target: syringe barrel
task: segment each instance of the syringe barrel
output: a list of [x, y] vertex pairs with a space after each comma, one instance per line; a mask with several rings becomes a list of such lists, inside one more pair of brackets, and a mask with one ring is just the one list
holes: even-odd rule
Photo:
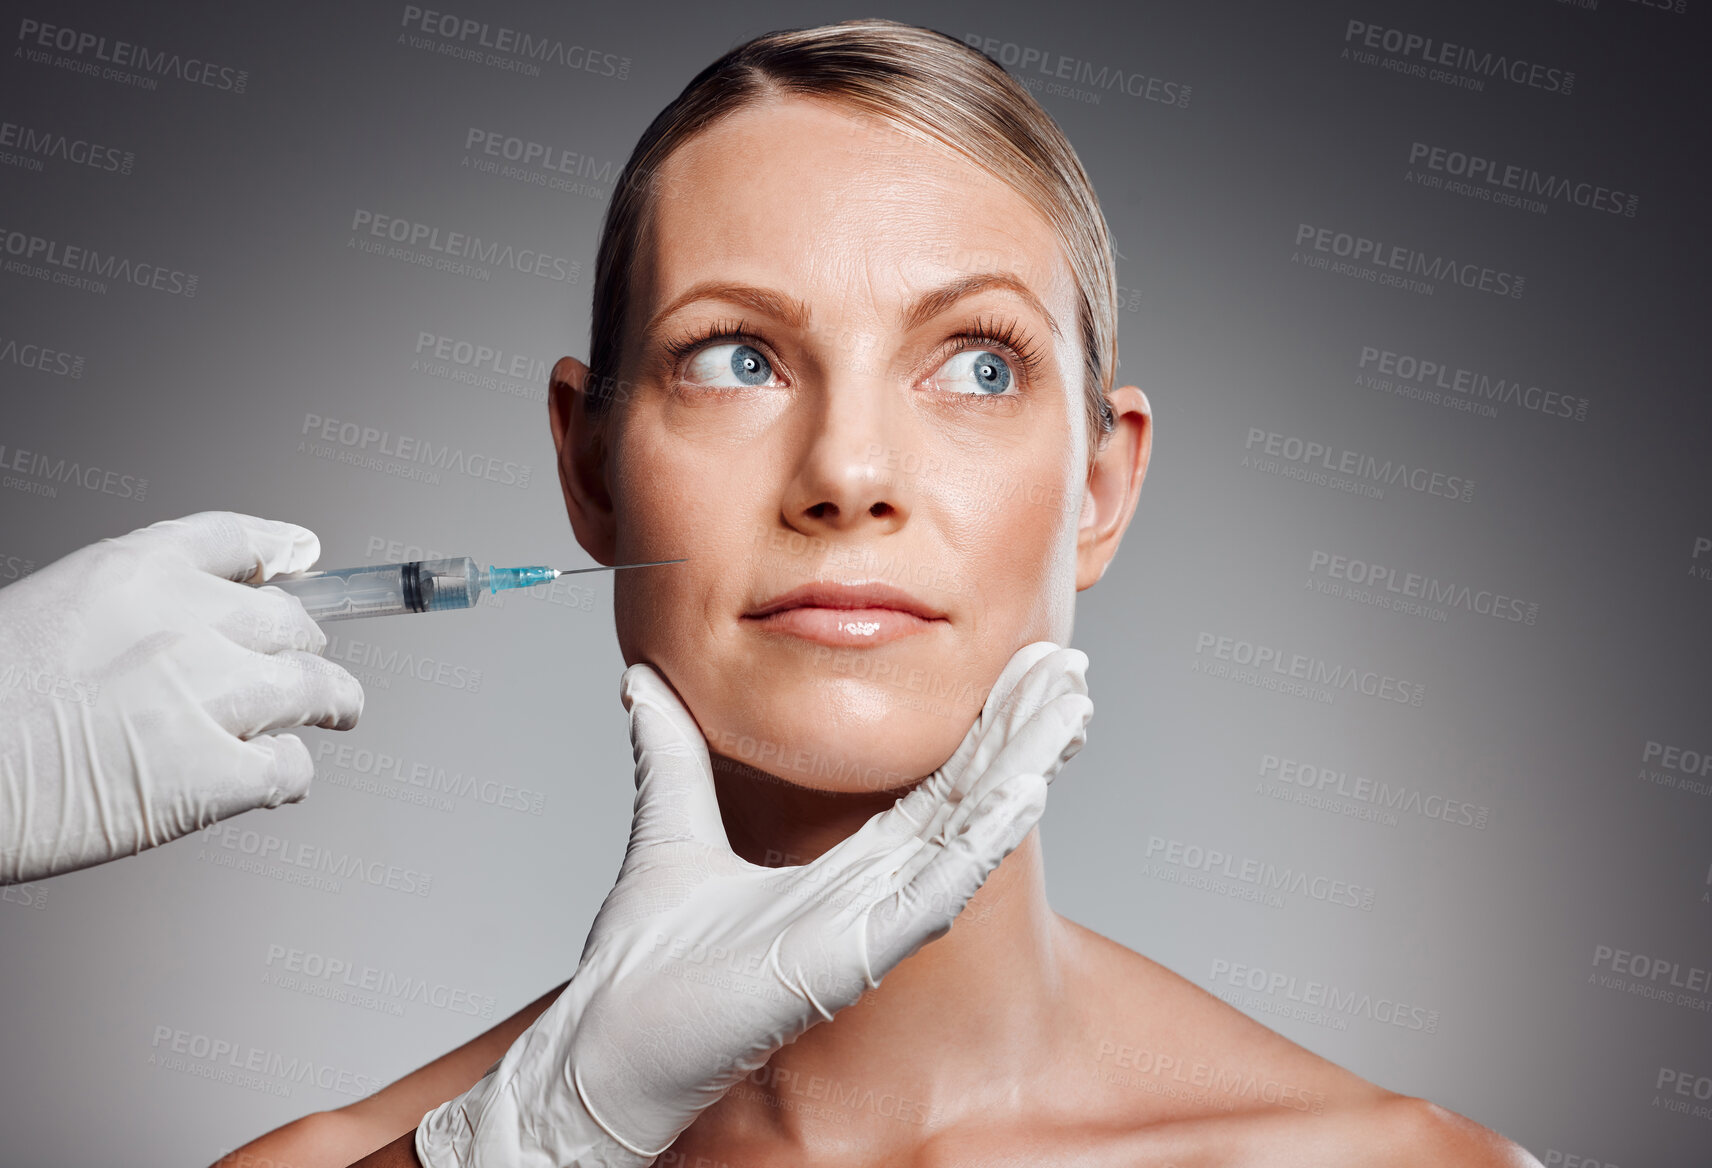
[[323, 621], [474, 607], [482, 593], [487, 573], [467, 556], [319, 571], [277, 578], [267, 582], [298, 597], [313, 620]]

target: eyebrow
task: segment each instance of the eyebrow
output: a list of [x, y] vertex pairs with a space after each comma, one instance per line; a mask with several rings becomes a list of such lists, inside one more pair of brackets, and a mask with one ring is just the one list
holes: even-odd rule
[[953, 281], [927, 293], [917, 300], [905, 314], [903, 325], [905, 331], [910, 331], [943, 312], [962, 299], [983, 291], [994, 289], [1009, 291], [1021, 299], [1046, 322], [1052, 333], [1062, 339], [1062, 334], [1053, 316], [1028, 286], [1014, 276], [1004, 273], [975, 273]]
[[[803, 301], [758, 286], [714, 280], [696, 284], [678, 296], [650, 319], [643, 335], [653, 335], [662, 321], [689, 305], [704, 300], [719, 300], [742, 305], [797, 330], [808, 330], [811, 314]], [[1054, 335], [1062, 339], [1062, 332], [1053, 316], [1028, 286], [1014, 276], [1000, 272], [970, 274], [925, 293], [908, 308], [903, 317], [903, 330], [909, 331], [932, 319], [963, 299], [987, 290], [1004, 290], [1016, 295], [1045, 321]]]

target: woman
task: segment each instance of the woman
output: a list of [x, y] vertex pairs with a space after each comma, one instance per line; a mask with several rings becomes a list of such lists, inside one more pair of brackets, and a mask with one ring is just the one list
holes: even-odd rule
[[[1031, 661], [1070, 639], [1075, 593], [1100, 580], [1133, 513], [1151, 445], [1149, 405], [1136, 386], [1115, 387], [1115, 277], [1108, 236], [1087, 176], [1058, 128], [998, 65], [949, 37], [881, 20], [763, 36], [710, 65], [648, 128], [619, 182], [597, 259], [590, 369], [567, 357], [555, 365], [550, 410], [567, 510], [580, 544], [603, 563], [687, 556], [672, 572], [626, 574], [615, 583], [617, 632], [626, 662], [654, 665], [682, 701], [684, 733], [705, 741], [725, 839], [743, 860], [793, 871], [858, 839], [903, 792], [963, 758]], [[1535, 1164], [1523, 1150], [1460, 1116], [1381, 1089], [1291, 1043], [1151, 961], [1054, 914], [1046, 902], [1039, 836], [1028, 830], [944, 936], [902, 960], [855, 1006], [778, 1047], [754, 1075], [712, 1095], [657, 1163], [674, 1165], [871, 1164]], [[414, 1163], [418, 1119], [518, 1059], [513, 1040], [563, 995], [556, 989], [479, 1038], [356, 1105], [293, 1122], [234, 1154], [239, 1163], [297, 1164]], [[650, 1105], [592, 1082], [589, 1112]], [[1077, 688], [1080, 670], [1059, 650], [1057, 692]], [[687, 1043], [725, 1019], [674, 1019]], [[1057, 729], [1065, 758], [1080, 740], [1068, 724]]]

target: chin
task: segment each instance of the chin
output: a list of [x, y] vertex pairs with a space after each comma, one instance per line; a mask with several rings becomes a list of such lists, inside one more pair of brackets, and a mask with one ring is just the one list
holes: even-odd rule
[[820, 678], [806, 684], [781, 684], [780, 679], [734, 678], [721, 692], [683, 695], [707, 740], [709, 750], [802, 788], [834, 793], [873, 794], [907, 788], [933, 772], [956, 750], [981, 710], [985, 689], [971, 684], [948, 694], [912, 693], [888, 682]]

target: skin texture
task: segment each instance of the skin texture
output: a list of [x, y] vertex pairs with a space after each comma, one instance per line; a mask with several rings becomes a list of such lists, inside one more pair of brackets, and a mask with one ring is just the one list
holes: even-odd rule
[[[1031, 300], [995, 286], [906, 331], [902, 317], [927, 293], [967, 277], [1000, 273], [958, 260], [1015, 255], [1023, 244], [1015, 193], [971, 166], [918, 170], [853, 191], [837, 180], [870, 146], [871, 126], [802, 102], [789, 112], [750, 110], [687, 145], [667, 163], [664, 189], [719, 193], [659, 200], [652, 240], [695, 239], [694, 246], [650, 246], [638, 261], [627, 380], [640, 387], [604, 435], [577, 424], [609, 457], [581, 448], [570, 470], [572, 526], [590, 554], [612, 563], [689, 556], [669, 570], [633, 573], [616, 588], [616, 621], [624, 660], [654, 662], [686, 699], [714, 750], [758, 761], [741, 741], [786, 744], [814, 760], [797, 767], [760, 765], [796, 785], [831, 791], [900, 791], [952, 753], [1012, 651], [1033, 640], [1069, 641], [1075, 588], [1098, 578], [1134, 505], [1125, 481], [1111, 483], [1114, 506], [1082, 537], [1077, 507], [1087, 464], [1079, 348], [1053, 335], [1075, 336], [1074, 280], [1055, 249], [1038, 251]], [[760, 635], [741, 615], [791, 586], [827, 578], [895, 580], [947, 615], [927, 633], [841, 656], [793, 637]], [[984, 319], [1014, 320], [1045, 358], [1033, 383], [1002, 399], [924, 386], [952, 355], [945, 338]], [[763, 340], [779, 386], [734, 391], [686, 388], [660, 343], [738, 321]], [[709, 284], [751, 285], [809, 309], [807, 328], [724, 294], [682, 299]], [[964, 223], [943, 209], [973, 200], [1007, 204], [1007, 218]], [[782, 151], [768, 126], [776, 116], [788, 119], [814, 148]], [[1066, 505], [1017, 505], [1031, 493]], [[577, 383], [581, 370], [561, 367], [562, 381]]]
[[[799, 97], [754, 106], [717, 124], [666, 161], [666, 190], [642, 256], [622, 378], [635, 389], [607, 416], [589, 416], [581, 363], [566, 357], [555, 366], [550, 411], [568, 512], [580, 544], [603, 563], [689, 557], [671, 568], [620, 574], [615, 583], [618, 636], [626, 662], [652, 662], [680, 692], [710, 742], [723, 818], [734, 850], [758, 864], [797, 864], [820, 854], [952, 753], [1011, 653], [1038, 638], [1069, 642], [1075, 593], [1101, 579], [1133, 514], [1151, 448], [1150, 406], [1135, 386], [1112, 392], [1118, 430], [1096, 448], [1085, 431], [1073, 281], [1049, 226], [1019, 195], [943, 146], [872, 142], [871, 122]], [[856, 1005], [808, 1032], [707, 1111], [657, 1163], [672, 1167], [1044, 1165], [1536, 1165], [1517, 1146], [1448, 1111], [1383, 1090], [1280, 1037], [1162, 967], [1057, 915], [1048, 904], [1037, 832], [992, 874], [948, 934], [907, 959]], [[347, 1164], [411, 1164], [414, 1118], [472, 1083], [552, 997], [551, 993], [474, 1042], [355, 1106], [302, 1119], [239, 1151], [232, 1164]], [[806, 580], [890, 580], [943, 611], [945, 620], [887, 645], [837, 652], [758, 627], [745, 613]], [[669, 340], [738, 321], [776, 374], [764, 385], [712, 390], [701, 374], [725, 362], [667, 353]], [[945, 363], [966, 348], [1004, 355], [1022, 389], [1016, 395], [974, 399]], [[1011, 322], [1037, 358], [1030, 372], [1002, 346], [954, 339], [980, 322]], [[1021, 278], [1023, 291], [992, 284], [910, 319], [927, 292], [997, 271]], [[746, 285], [772, 296], [723, 293], [684, 300], [707, 285]]]

